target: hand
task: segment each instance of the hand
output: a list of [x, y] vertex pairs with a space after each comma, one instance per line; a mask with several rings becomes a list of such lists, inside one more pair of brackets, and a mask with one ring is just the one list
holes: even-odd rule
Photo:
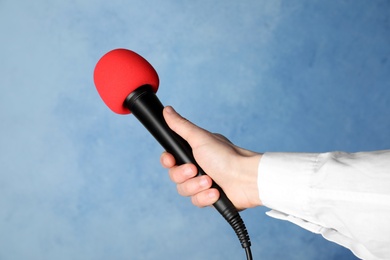
[[161, 157], [161, 162], [162, 166], [169, 169], [169, 175], [172, 181], [177, 184], [178, 193], [183, 196], [190, 196], [193, 204], [199, 207], [210, 206], [219, 199], [219, 190], [211, 188], [212, 179], [221, 187], [237, 209], [242, 210], [248, 208], [262, 205], [259, 196], [257, 184], [257, 169], [262, 155], [254, 152], [243, 149], [234, 145], [224, 137], [220, 135], [211, 133], [195, 125], [176, 113], [172, 107], [165, 107], [163, 113], [164, 117], [169, 127], [188, 142], [192, 148], [195, 159], [199, 165], [208, 175], [197, 176], [197, 169], [195, 165], [191, 164], [185, 164], [177, 166], [174, 158], [171, 154], [164, 152]]

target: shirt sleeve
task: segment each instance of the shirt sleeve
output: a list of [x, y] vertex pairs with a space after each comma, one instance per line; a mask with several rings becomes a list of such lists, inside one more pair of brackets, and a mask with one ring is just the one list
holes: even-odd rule
[[290, 221], [312, 232], [320, 234], [327, 239], [348, 248], [357, 256], [364, 259], [390, 259], [390, 150], [383, 151], [352, 153], [337, 152], [325, 153], [264, 153], [258, 168], [258, 181], [259, 195], [263, 204], [273, 210], [266, 214], [276, 218]]

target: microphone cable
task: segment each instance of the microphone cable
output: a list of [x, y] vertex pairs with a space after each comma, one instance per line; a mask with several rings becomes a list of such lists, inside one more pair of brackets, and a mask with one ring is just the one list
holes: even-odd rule
[[[244, 248], [245, 249], [247, 260], [252, 260], [251, 244], [249, 235], [243, 220], [235, 207], [231, 208], [231, 207], [222, 212], [220, 210], [216, 205], [218, 202], [213, 205], [214, 206], [230, 225], [232, 227], [238, 238], [243, 249]], [[224, 197], [226, 196], [224, 192], [220, 193], [223, 201], [224, 199], [225, 201]], [[219, 186], [215, 185], [217, 189], [221, 191], [221, 189]]]
[[252, 255], [252, 253], [250, 247], [246, 247], [245, 249], [247, 260], [253, 260]]
[[226, 219], [225, 215], [223, 215], [227, 221], [232, 227], [236, 234], [240, 242], [246, 253], [246, 256], [247, 260], [252, 260], [251, 244], [248, 232], [244, 223], [238, 212], [237, 213], [233, 218], [234, 219], [228, 220]]

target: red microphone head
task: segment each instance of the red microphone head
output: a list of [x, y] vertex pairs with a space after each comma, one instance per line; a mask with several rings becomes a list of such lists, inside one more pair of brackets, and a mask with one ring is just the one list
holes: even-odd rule
[[159, 84], [159, 79], [157, 73], [150, 63], [138, 54], [132, 51], [124, 49], [115, 49], [105, 54], [98, 62], [94, 71], [94, 82], [100, 96], [108, 107], [114, 112], [120, 114], [128, 114], [132, 112], [124, 106], [124, 102], [128, 95], [138, 88], [144, 85], [150, 85], [155, 93], [157, 91]]

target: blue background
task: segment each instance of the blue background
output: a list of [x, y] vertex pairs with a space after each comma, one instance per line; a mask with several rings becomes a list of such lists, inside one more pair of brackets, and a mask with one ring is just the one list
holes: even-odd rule
[[[102, 1], [83, 0], [63, 1], [20, 1], [2, 0], [0, 4], [0, 89], [0, 259], [84, 259], [244, 259], [245, 255], [231, 229], [212, 208], [199, 209], [191, 205], [189, 199], [177, 195], [175, 186], [158, 163], [162, 149], [133, 116], [122, 116], [112, 113], [102, 102], [95, 89], [92, 78], [94, 65], [105, 52], [118, 47], [132, 49], [145, 57], [157, 69], [161, 82], [158, 96], [165, 105], [172, 105], [184, 116], [210, 131], [222, 133], [239, 146], [261, 152], [272, 151], [319, 152], [339, 150], [352, 151], [390, 149], [390, 2], [354, 0], [336, 1], [226, 1], [122, 0]], [[251, 236], [254, 259], [356, 259], [348, 250], [289, 223], [272, 219], [265, 215], [266, 208], [255, 208], [242, 213]]]

